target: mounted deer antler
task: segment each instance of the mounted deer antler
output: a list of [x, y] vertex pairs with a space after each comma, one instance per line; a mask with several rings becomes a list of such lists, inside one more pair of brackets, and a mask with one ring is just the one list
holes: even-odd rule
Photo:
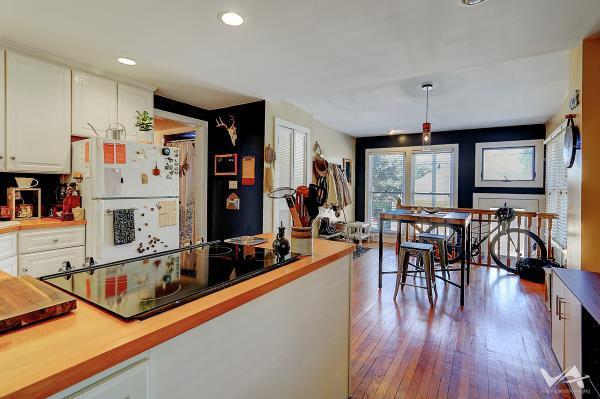
[[227, 130], [231, 140], [231, 141], [234, 147], [235, 146], [237, 138], [237, 128], [235, 124], [235, 118], [231, 115], [229, 115], [231, 121], [231, 125], [229, 126], [228, 126], [223, 122], [221, 117], [216, 118], [216, 126], [217, 128], [222, 127], [226, 129]]

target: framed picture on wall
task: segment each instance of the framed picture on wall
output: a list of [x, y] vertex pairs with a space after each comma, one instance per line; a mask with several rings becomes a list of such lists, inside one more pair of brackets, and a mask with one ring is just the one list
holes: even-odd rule
[[221, 154], [215, 155], [214, 176], [236, 176], [238, 172], [237, 167], [237, 162], [238, 154]]
[[344, 158], [343, 160], [342, 167], [346, 176], [348, 183], [351, 184], [352, 182], [352, 161], [353, 160]]

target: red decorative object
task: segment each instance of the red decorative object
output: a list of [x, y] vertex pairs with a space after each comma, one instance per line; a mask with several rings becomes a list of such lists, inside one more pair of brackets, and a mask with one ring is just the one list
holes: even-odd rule
[[159, 176], [160, 174], [160, 169], [158, 167], [158, 163], [157, 165], [156, 163], [155, 168], [153, 168], [152, 173], [155, 176]]

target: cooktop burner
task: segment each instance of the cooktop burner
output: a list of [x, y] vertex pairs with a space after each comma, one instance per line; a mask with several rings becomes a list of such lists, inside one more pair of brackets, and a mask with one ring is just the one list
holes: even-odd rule
[[95, 267], [43, 277], [45, 281], [125, 319], [143, 319], [233, 285], [282, 266], [295, 260], [299, 255], [294, 253], [279, 257], [272, 249], [224, 243], [209, 245], [199, 245]]

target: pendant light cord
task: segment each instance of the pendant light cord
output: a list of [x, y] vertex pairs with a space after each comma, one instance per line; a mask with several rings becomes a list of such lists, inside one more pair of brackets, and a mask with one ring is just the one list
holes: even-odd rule
[[429, 88], [427, 88], [426, 91], [426, 112], [425, 121], [427, 124], [428, 120], [428, 116], [429, 100]]

